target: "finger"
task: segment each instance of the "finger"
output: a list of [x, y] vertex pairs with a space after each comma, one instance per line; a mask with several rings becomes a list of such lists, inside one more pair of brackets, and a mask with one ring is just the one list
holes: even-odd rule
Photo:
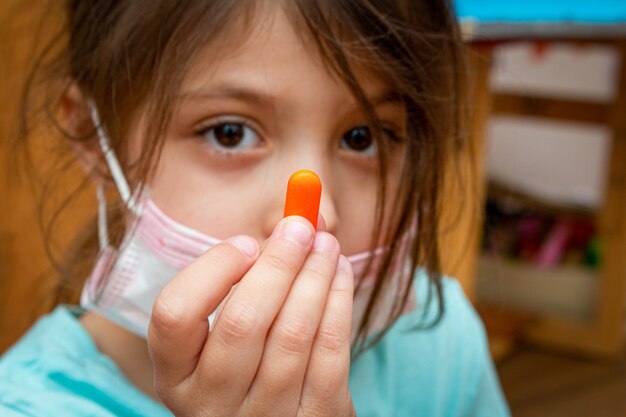
[[[260, 415], [295, 415], [297, 411], [304, 377], [312, 344], [322, 317], [331, 281], [335, 275], [339, 254], [339, 243], [330, 233], [320, 232], [316, 236], [313, 248], [296, 279], [282, 308], [270, 330], [262, 357], [260, 366], [248, 396], [249, 402]], [[272, 409], [264, 409], [271, 404]]]
[[216, 246], [204, 254], [182, 271], [161, 291], [154, 304], [148, 334], [148, 344], [155, 369], [155, 379], [168, 386], [175, 386], [193, 372], [200, 352], [207, 338], [208, 328], [207, 318], [227, 294], [232, 286], [241, 279], [257, 257], [259, 250], [256, 240], [248, 236], [236, 236]]
[[350, 264], [345, 257], [341, 255], [336, 274], [333, 280], [320, 324], [312, 346], [311, 353], [303, 385], [301, 400], [301, 407], [305, 410], [318, 410], [321, 415], [341, 415], [336, 413], [344, 407], [352, 407], [348, 385], [350, 362], [350, 342], [354, 286], [352, 269]]
[[[310, 222], [300, 216], [291, 216], [284, 219], [279, 223], [259, 258], [246, 274], [228, 300], [222, 307], [219, 316], [214, 323], [212, 332], [202, 353], [200, 360], [198, 377], [220, 396], [241, 395], [245, 396], [256, 373], [264, 348], [266, 335], [284, 302], [294, 279], [299, 272], [312, 246], [314, 231]], [[235, 402], [243, 398], [230, 398], [227, 400]]]

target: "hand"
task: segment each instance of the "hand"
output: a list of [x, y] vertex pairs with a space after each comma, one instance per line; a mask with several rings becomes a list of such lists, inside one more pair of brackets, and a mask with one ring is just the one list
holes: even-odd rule
[[[355, 416], [348, 385], [350, 358], [350, 342], [353, 290], [353, 276], [349, 262], [341, 255], [338, 241], [326, 231], [315, 231], [309, 222], [297, 215], [281, 220], [261, 252], [254, 238], [239, 235], [214, 247], [177, 275], [163, 290], [155, 302], [148, 334], [148, 343], [154, 367], [156, 392], [168, 408], [178, 416]], [[226, 298], [209, 334], [207, 318], [220, 304]]]

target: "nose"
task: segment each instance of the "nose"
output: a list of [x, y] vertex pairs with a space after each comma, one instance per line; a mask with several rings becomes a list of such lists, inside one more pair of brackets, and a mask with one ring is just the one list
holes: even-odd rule
[[322, 178], [322, 194], [320, 204], [320, 212], [323, 218], [326, 227], [326, 231], [332, 234], [336, 233], [338, 222], [338, 216], [335, 203], [333, 199], [332, 194], [329, 190], [325, 192], [324, 181]]

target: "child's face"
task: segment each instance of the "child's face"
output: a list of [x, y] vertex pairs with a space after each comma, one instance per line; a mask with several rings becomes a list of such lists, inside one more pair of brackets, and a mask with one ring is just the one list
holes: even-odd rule
[[[156, 174], [149, 184], [154, 201], [173, 218], [195, 229], [221, 239], [237, 234], [248, 234], [262, 241], [269, 236], [282, 215], [287, 181], [292, 173], [300, 169], [310, 169], [320, 176], [323, 186], [321, 208], [328, 230], [338, 238], [344, 254], [349, 255], [368, 248], [375, 223], [375, 209], [378, 181], [376, 145], [364, 127], [365, 118], [347, 89], [323, 62], [312, 40], [308, 43], [302, 41], [285, 15], [277, 10], [269, 19], [258, 19], [250, 35], [240, 43], [231, 35], [225, 35], [198, 57], [182, 86], [180, 104], [172, 120]], [[389, 100], [385, 85], [357, 67], [357, 74], [365, 91], [376, 105], [376, 112], [386, 126], [402, 138], [406, 135], [405, 109], [399, 103]], [[388, 208], [394, 203], [403, 149], [402, 145], [394, 144], [390, 148]]]

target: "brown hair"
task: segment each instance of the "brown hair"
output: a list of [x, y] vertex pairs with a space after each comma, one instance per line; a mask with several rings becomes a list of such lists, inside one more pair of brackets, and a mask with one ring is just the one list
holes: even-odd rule
[[[385, 204], [387, 162], [384, 141], [379, 141], [381, 176], [373, 245], [383, 236], [392, 244], [378, 272], [378, 278], [363, 319], [358, 328], [358, 350], [379, 342], [386, 330], [365, 345], [365, 336], [370, 325], [392, 264], [400, 256], [398, 243], [413, 221], [419, 223], [419, 230], [409, 249], [413, 268], [424, 267], [430, 279], [428, 301], [438, 298], [437, 322], [443, 313], [444, 306], [442, 293], [438, 239], [440, 196], [451, 155], [455, 155], [460, 143], [461, 64], [459, 36], [452, 8], [446, 0], [294, 0], [280, 2], [291, 18], [308, 28], [328, 66], [337, 73], [361, 105], [374, 132], [381, 133], [382, 128], [353, 72], [355, 57], [374, 71], [400, 96], [407, 111], [408, 137], [400, 187], [389, 230], [381, 230]], [[147, 1], [67, 0], [65, 29], [41, 55], [34, 73], [46, 73], [48, 115], [54, 120], [55, 107], [70, 82], [76, 83], [83, 93], [92, 98], [100, 112], [101, 121], [111, 140], [111, 144], [132, 184], [141, 184], [150, 175], [161, 150], [164, 132], [174, 111], [178, 89], [196, 54], [237, 18], [252, 18], [260, 2], [227, 0], [151, 0]], [[79, 239], [69, 257], [64, 275], [82, 281], [86, 269], [92, 266], [96, 252], [94, 232], [92, 228]], [[141, 161], [129, 161], [125, 140], [131, 124], [141, 111], [150, 119]], [[40, 87], [37, 76], [33, 75], [28, 83], [24, 99], [22, 140], [28, 136], [31, 126], [28, 122], [34, 110], [30, 99]], [[407, 285], [388, 319], [388, 328], [399, 316], [411, 290]], [[123, 214], [119, 203], [114, 208], [118, 239], [123, 233]], [[92, 132], [84, 138], [69, 137], [72, 140], [91, 140]]]

